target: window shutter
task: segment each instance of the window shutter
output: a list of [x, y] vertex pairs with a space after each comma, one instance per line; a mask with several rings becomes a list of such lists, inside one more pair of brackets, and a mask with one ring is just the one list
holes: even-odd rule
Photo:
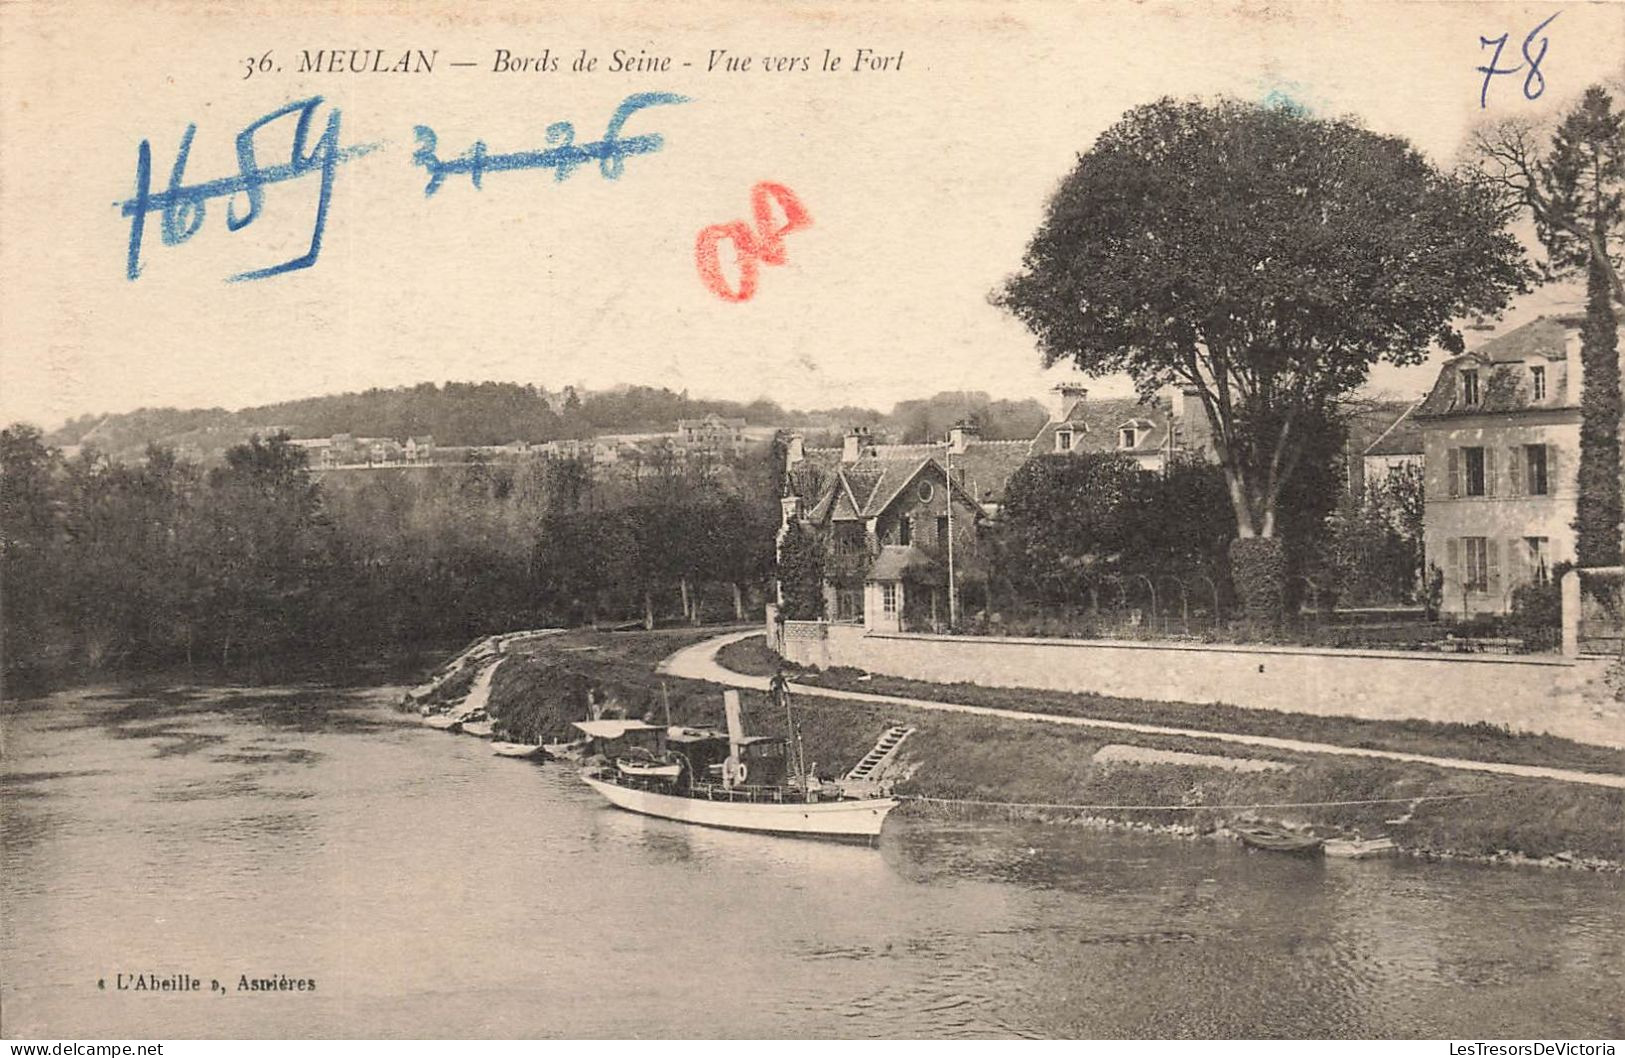
[[1565, 490], [1561, 484], [1560, 469], [1560, 446], [1553, 444], [1545, 445], [1547, 468], [1547, 495], [1556, 495]]
[[1501, 548], [1501, 539], [1492, 537], [1485, 540], [1486, 563], [1486, 576], [1487, 592], [1492, 600], [1500, 600], [1501, 594], [1499, 567], [1499, 559]]
[[1509, 494], [1513, 496], [1523, 495], [1525, 491], [1524, 479], [1525, 457], [1524, 449], [1520, 446], [1515, 446], [1507, 449]]
[[1484, 496], [1493, 497], [1497, 495], [1497, 468], [1496, 449], [1486, 446], [1483, 450], [1484, 470]]
[[[1461, 484], [1461, 461], [1460, 452], [1458, 448], [1453, 447], [1448, 450], [1448, 495], [1453, 498], [1460, 496], [1462, 491]], [[1453, 549], [1456, 541], [1452, 540], [1451, 545]]]
[[1462, 583], [1461, 554], [1461, 544], [1457, 538], [1449, 538], [1446, 543], [1446, 576], [1448, 585], [1459, 587]]

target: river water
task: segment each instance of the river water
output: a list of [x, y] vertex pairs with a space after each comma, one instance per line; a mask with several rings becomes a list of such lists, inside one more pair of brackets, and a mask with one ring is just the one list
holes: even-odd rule
[[[1240, 1036], [1617, 1037], [1625, 1033], [1625, 890], [1618, 876], [1406, 862], [1300, 862], [1219, 844], [1072, 828], [891, 819], [877, 850], [707, 830], [633, 816], [605, 806], [564, 767], [494, 758], [481, 741], [427, 730], [388, 708], [389, 690], [193, 687], [161, 691], [81, 690], [5, 706], [0, 1011], [5, 1037], [493, 1037]], [[198, 977], [198, 993], [121, 990], [117, 974]], [[315, 992], [239, 992], [241, 976], [315, 980]]]

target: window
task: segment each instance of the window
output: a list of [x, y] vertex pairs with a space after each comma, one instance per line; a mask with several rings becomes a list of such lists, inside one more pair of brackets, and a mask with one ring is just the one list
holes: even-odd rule
[[934, 486], [931, 481], [922, 479], [918, 484], [916, 490], [916, 494], [920, 502], [925, 503], [929, 503], [934, 497]]
[[1121, 428], [1120, 446], [1126, 449], [1130, 449], [1134, 448], [1137, 442], [1137, 432], [1134, 426], [1130, 425]]
[[1056, 435], [1056, 450], [1060, 452], [1066, 452], [1071, 450], [1073, 445], [1074, 436], [1072, 430], [1059, 430]]
[[862, 527], [857, 525], [842, 525], [837, 527], [834, 536], [835, 552], [839, 555], [851, 555], [865, 551], [864, 531]]
[[912, 519], [908, 517], [904, 517], [899, 520], [898, 526], [897, 539], [899, 544], [906, 546], [911, 543], [912, 533]]
[[883, 612], [887, 615], [895, 615], [897, 611], [897, 586], [891, 583], [881, 584], [882, 606]]
[[1488, 568], [1488, 539], [1481, 537], [1467, 537], [1463, 539], [1465, 561], [1463, 583], [1465, 590], [1483, 592], [1488, 590], [1489, 575]]
[[949, 520], [947, 516], [939, 516], [936, 521], [936, 537], [938, 546], [945, 546], [949, 537]]
[[1525, 445], [1526, 473], [1525, 477], [1528, 495], [1549, 495], [1548, 447], [1543, 444]]
[[1530, 372], [1532, 398], [1537, 401], [1544, 400], [1547, 394], [1545, 366], [1532, 366]]
[[1479, 378], [1478, 371], [1474, 369], [1465, 369], [1460, 372], [1463, 405], [1475, 406], [1479, 404]]
[[863, 597], [861, 588], [842, 588], [837, 591], [836, 608], [836, 621], [850, 621], [861, 620], [864, 615]]
[[1485, 449], [1481, 447], [1468, 447], [1462, 449], [1464, 480], [1463, 493], [1468, 496], [1486, 496]]
[[1529, 580], [1540, 585], [1547, 584], [1550, 580], [1549, 540], [1545, 537], [1524, 537], [1526, 566], [1529, 572]]

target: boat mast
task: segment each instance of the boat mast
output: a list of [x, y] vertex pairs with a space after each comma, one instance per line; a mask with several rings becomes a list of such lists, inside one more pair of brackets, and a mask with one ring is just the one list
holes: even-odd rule
[[794, 765], [796, 775], [802, 779], [804, 787], [807, 780], [804, 750], [800, 733], [794, 721], [788, 690], [788, 682], [782, 671], [777, 671], [770, 681], [771, 692], [783, 707], [786, 719], [787, 731], [787, 739], [791, 752], [790, 763]]

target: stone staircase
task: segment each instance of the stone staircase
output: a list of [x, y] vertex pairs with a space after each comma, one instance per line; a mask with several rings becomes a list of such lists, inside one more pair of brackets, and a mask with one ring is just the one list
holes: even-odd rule
[[872, 782], [875, 777], [895, 756], [899, 748], [907, 737], [916, 730], [911, 727], [894, 726], [890, 728], [879, 738], [874, 746], [843, 778], [842, 782]]

